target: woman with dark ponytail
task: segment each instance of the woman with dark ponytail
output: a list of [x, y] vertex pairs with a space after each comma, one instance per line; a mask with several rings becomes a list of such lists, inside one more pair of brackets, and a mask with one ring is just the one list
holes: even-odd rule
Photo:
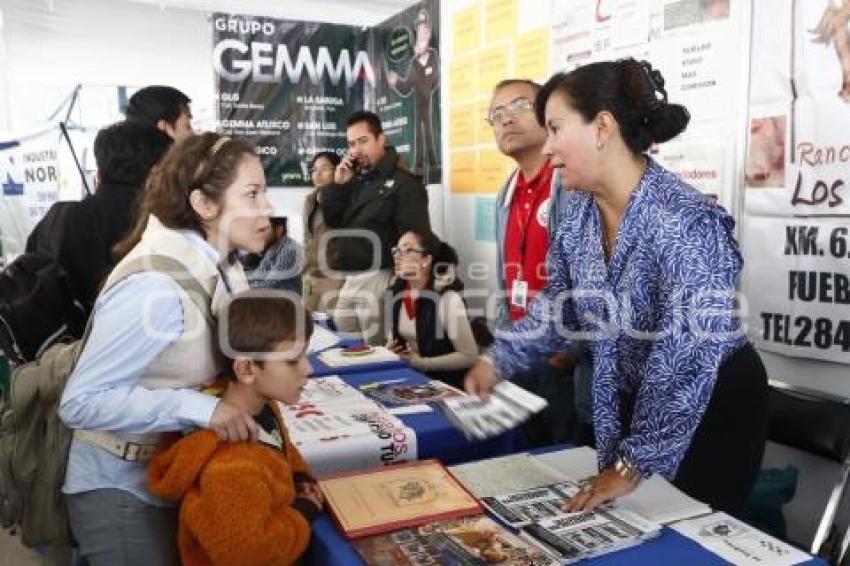
[[396, 276], [391, 285], [392, 336], [388, 344], [389, 348], [408, 360], [412, 367], [424, 372], [431, 377], [459, 387], [466, 372], [477, 360], [478, 350], [462, 297], [463, 284], [457, 276], [458, 257], [454, 249], [431, 233], [419, 233], [411, 231], [404, 234], [392, 250]]
[[766, 435], [767, 380], [763, 365], [747, 339], [737, 312], [736, 288], [743, 263], [733, 233], [734, 222], [727, 212], [646, 155], [651, 145], [672, 139], [686, 128], [690, 116], [684, 106], [668, 103], [663, 76], [647, 62], [624, 59], [590, 64], [552, 77], [540, 91], [534, 107], [539, 121], [549, 131], [544, 151], [560, 171], [563, 187], [569, 187], [564, 215], [549, 248], [549, 285], [530, 306], [527, 317], [510, 330], [498, 333], [488, 360], [477, 364], [465, 379], [468, 391], [487, 394], [499, 377], [529, 369], [536, 360], [566, 349], [573, 340], [584, 340], [592, 357], [593, 424], [600, 474], [586, 481], [581, 492], [564, 506], [571, 511], [589, 509], [630, 492], [641, 479], [657, 472], [682, 490], [722, 511], [740, 512], [758, 473]]

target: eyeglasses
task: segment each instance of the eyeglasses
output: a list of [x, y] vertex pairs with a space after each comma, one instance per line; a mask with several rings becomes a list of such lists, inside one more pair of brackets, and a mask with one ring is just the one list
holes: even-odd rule
[[310, 174], [328, 172], [333, 172], [335, 168], [328, 166], [324, 166], [326, 167], [318, 167], [310, 168], [309, 170]]
[[391, 251], [392, 256], [407, 255], [414, 252], [417, 253], [424, 253], [424, 250], [416, 248], [408, 247], [392, 247], [390, 251]]
[[502, 123], [505, 118], [530, 111], [534, 108], [534, 104], [530, 101], [524, 98], [519, 98], [505, 105], [492, 108], [484, 118], [492, 126]]

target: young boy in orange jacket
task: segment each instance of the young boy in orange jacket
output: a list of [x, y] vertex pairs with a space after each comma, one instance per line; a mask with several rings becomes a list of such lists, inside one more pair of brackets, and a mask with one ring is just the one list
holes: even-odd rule
[[289, 564], [297, 561], [308, 547], [311, 521], [321, 512], [323, 497], [305, 462], [288, 437], [277, 403], [295, 404], [298, 400], [311, 368], [306, 358], [306, 349], [312, 330], [311, 316], [301, 306], [277, 291], [253, 290], [238, 294], [228, 305], [226, 318], [218, 321], [229, 342], [221, 348], [232, 359], [230, 381], [218, 383], [223, 400], [252, 414], [259, 427], [259, 442], [224, 442], [211, 429], [200, 430], [162, 447], [153, 457], [148, 469], [148, 480], [152, 492], [168, 500], [180, 503], [178, 545], [183, 565], [234, 564]]

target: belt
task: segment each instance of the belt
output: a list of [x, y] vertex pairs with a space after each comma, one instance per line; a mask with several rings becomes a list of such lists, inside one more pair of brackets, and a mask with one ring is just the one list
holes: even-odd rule
[[79, 429], [74, 431], [74, 438], [87, 443], [101, 448], [123, 460], [144, 462], [150, 459], [158, 446], [156, 443], [142, 443], [125, 440], [111, 433], [105, 432], [98, 432]]

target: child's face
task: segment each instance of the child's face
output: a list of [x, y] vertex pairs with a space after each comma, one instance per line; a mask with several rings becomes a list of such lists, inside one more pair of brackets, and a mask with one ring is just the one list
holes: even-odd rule
[[255, 364], [257, 392], [267, 399], [276, 400], [289, 405], [297, 404], [312, 368], [307, 358], [306, 353], [307, 344], [302, 342], [283, 341], [277, 344], [274, 350], [276, 355], [260, 364]]

